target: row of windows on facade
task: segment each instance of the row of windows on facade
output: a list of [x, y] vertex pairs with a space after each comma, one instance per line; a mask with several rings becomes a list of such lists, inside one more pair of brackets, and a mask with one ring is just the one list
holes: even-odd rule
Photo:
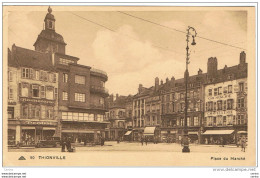
[[121, 121], [117, 122], [119, 123], [116, 122], [112, 122], [110, 123], [110, 127], [117, 128], [125, 128], [125, 122]]
[[21, 106], [21, 118], [26, 119], [54, 119], [54, 107], [52, 106], [40, 105], [28, 104], [24, 104], [22, 105]]
[[[161, 101], [164, 102], [174, 101], [175, 99], [177, 100], [186, 98], [185, 97], [185, 93], [171, 93], [173, 94], [164, 95], [161, 97]], [[199, 92], [200, 91], [189, 91], [187, 94], [187, 98], [198, 98], [200, 97]]]
[[77, 121], [104, 121], [104, 115], [98, 114], [83, 113], [71, 112], [62, 112], [62, 120]]
[[[237, 121], [235, 116], [230, 115], [228, 116], [222, 116], [212, 117], [214, 116], [205, 117], [203, 123], [204, 126], [231, 126], [236, 125], [234, 124], [241, 125], [246, 124], [246, 119], [244, 115], [238, 115], [237, 117]], [[184, 126], [184, 118], [179, 118], [175, 120], [167, 119], [163, 119], [162, 122], [162, 127], [171, 127], [180, 126]], [[200, 126], [200, 118], [196, 116], [194, 117], [187, 117], [187, 126]]]
[[161, 109], [160, 108], [160, 104], [154, 105], [156, 104], [151, 104], [153, 105], [146, 105], [146, 109], [148, 113], [151, 109], [153, 111]]
[[216, 116], [218, 117], [209, 116], [204, 118], [204, 126], [224, 126], [241, 125], [246, 124], [247, 122], [245, 115], [239, 115], [238, 114], [237, 119], [236, 121], [236, 116], [232, 115], [227, 115], [229, 116]]
[[[56, 73], [46, 72], [48, 71], [37, 70], [30, 68], [22, 68], [21, 73], [21, 77], [25, 79], [27, 79], [38, 80], [47, 82], [56, 83], [57, 78]], [[9, 80], [10, 82], [13, 81], [13, 71], [9, 71]]]
[[[81, 102], [86, 102], [85, 94], [83, 93], [74, 93], [74, 101]], [[62, 100], [64, 101], [68, 101], [69, 97], [68, 96], [68, 92], [62, 92]], [[99, 105], [102, 105], [103, 107], [104, 103], [104, 98], [100, 97], [99, 101]]]
[[[85, 85], [86, 83], [86, 77], [81, 75], [75, 75], [75, 83], [78, 84]], [[67, 73], [63, 73], [62, 76], [63, 79], [62, 79], [64, 83], [68, 83], [68, 74]], [[105, 86], [105, 82], [104, 81], [100, 81], [100, 85], [103, 89]]]
[[[165, 119], [162, 120], [162, 126], [165, 127], [171, 127], [180, 126], [184, 126], [184, 118], [179, 118], [175, 120]], [[200, 118], [196, 116], [192, 117], [187, 117], [187, 126], [199, 126], [200, 124]]]
[[[44, 98], [50, 100], [54, 100], [54, 98], [57, 99], [57, 92], [58, 94], [57, 88], [55, 88], [52, 86], [41, 86], [37, 84], [21, 83], [19, 83], [19, 96], [25, 97], [40, 98]], [[9, 86], [8, 89], [8, 97], [10, 100], [14, 99], [14, 90], [12, 86]]]
[[149, 116], [151, 117], [148, 116], [146, 120], [146, 125], [156, 125], [160, 124], [160, 118], [159, 120], [160, 116], [155, 117], [157, 116]]
[[121, 111], [118, 111], [118, 113], [115, 111], [110, 111], [109, 114], [110, 117], [124, 117], [125, 116], [125, 112]]
[[[177, 112], [184, 111], [185, 107], [185, 103], [168, 103], [166, 104], [162, 104], [161, 110], [162, 112], [162, 114], [167, 113], [173, 112]], [[201, 103], [199, 102], [193, 102], [191, 103], [187, 103], [188, 107], [188, 111], [201, 111]]]
[[[216, 102], [210, 101], [211, 102], [206, 102], [206, 111], [210, 111], [223, 110], [231, 110], [235, 108], [234, 105], [234, 101], [233, 99], [230, 99], [226, 100], [220, 100]], [[245, 106], [245, 102], [244, 98], [239, 98], [237, 104], [237, 108], [244, 108]]]
[[[214, 88], [214, 96], [222, 95], [223, 94], [232, 93], [232, 85], [228, 85], [228, 86], [221, 88], [223, 87]], [[239, 92], [243, 92], [244, 90], [244, 83], [242, 82], [240, 83], [239, 84]], [[208, 89], [208, 96], [213, 96], [213, 89]]]

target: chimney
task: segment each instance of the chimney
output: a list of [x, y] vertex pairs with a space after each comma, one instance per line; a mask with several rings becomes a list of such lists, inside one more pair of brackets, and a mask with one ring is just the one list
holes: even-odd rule
[[169, 81], [168, 76], [166, 79], [166, 83], [170, 82]]
[[173, 75], [171, 78], [171, 86], [174, 87], [175, 85], [175, 77]]
[[240, 54], [240, 64], [245, 64], [246, 62], [246, 54], [243, 50]]
[[198, 71], [198, 75], [201, 75], [203, 71], [200, 69]]
[[162, 79], [160, 84], [163, 85], [163, 81]]
[[139, 84], [138, 93], [141, 93], [142, 91], [143, 85], [141, 84]]
[[155, 91], [157, 91], [159, 87], [159, 78], [157, 76], [155, 79]]
[[217, 67], [218, 69], [217, 65], [218, 66], [217, 58], [216, 57], [212, 57], [208, 59], [207, 68], [207, 72], [209, 76], [215, 76], [217, 73]]
[[118, 96], [120, 95], [116, 94], [116, 100], [120, 97]]

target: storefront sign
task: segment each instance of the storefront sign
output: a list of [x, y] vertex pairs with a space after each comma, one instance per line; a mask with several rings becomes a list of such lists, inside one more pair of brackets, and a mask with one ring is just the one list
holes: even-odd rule
[[45, 104], [49, 104], [54, 105], [54, 101], [44, 99], [40, 99], [26, 98], [20, 97], [20, 102], [27, 102], [36, 103]]
[[215, 116], [220, 115], [229, 115], [233, 114], [233, 110], [228, 110], [226, 111], [212, 111], [206, 112], [206, 115], [208, 116], [217, 115]]
[[231, 94], [223, 94], [225, 95], [216, 96], [208, 97], [208, 100], [212, 100], [219, 99], [231, 98]]
[[58, 124], [56, 122], [42, 121], [21, 121], [21, 124], [24, 125], [48, 125], [55, 126]]

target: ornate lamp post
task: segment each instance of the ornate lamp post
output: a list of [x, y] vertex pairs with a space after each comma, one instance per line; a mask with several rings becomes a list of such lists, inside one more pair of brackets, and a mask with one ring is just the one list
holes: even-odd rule
[[[197, 34], [196, 30], [194, 28], [189, 26], [187, 30], [186, 40], [187, 44], [186, 51], [186, 70], [184, 75], [185, 85], [185, 114], [184, 123], [183, 140], [183, 147], [182, 152], [190, 152], [189, 145], [188, 135], [187, 120], [188, 102], [187, 98], [188, 88], [188, 81], [189, 75], [188, 68], [190, 52], [189, 49], [189, 39], [191, 35], [192, 37], [192, 41], [191, 45], [196, 45], [195, 40], [195, 38]], [[193, 34], [193, 36], [191, 33], [192, 30]]]

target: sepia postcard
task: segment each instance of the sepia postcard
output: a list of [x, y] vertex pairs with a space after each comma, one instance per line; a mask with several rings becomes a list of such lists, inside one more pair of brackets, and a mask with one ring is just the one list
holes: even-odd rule
[[209, 6], [205, 7], [165, 6], [158, 7], [124, 6], [69, 6], [49, 5], [21, 6], [3, 5], [3, 166], [10, 166], [147, 166], [173, 166], [177, 167], [200, 166], [214, 167], [219, 166], [256, 166], [256, 68], [255, 7], [244, 6], [228, 7]]

